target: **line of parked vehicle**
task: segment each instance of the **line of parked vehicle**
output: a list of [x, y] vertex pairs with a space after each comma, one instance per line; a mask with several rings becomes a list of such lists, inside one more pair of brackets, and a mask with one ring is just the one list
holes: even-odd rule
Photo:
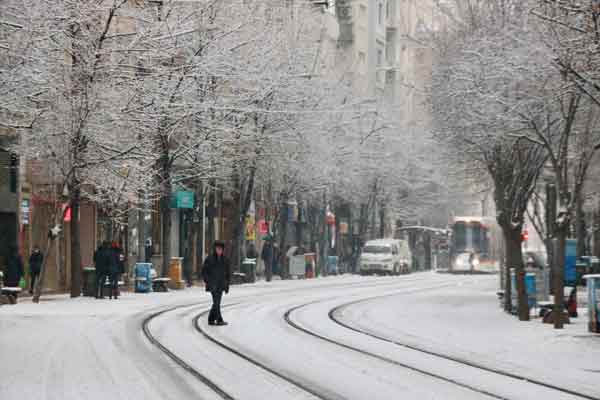
[[412, 271], [412, 254], [407, 240], [393, 239], [378, 239], [366, 242], [363, 248], [359, 261], [359, 270], [361, 275], [395, 275], [406, 274]]

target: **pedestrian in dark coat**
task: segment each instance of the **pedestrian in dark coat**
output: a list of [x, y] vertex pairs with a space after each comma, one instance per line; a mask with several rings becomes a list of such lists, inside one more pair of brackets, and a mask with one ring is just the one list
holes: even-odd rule
[[97, 251], [94, 258], [96, 270], [96, 298], [104, 298], [103, 288], [107, 278], [112, 271], [116, 271], [117, 268], [113, 252], [111, 249], [110, 242], [105, 241]]
[[228, 293], [231, 277], [231, 269], [229, 260], [224, 256], [224, 244], [221, 242], [216, 242], [214, 248], [214, 253], [207, 257], [203, 265], [202, 276], [205, 283], [206, 291], [211, 293], [213, 302], [208, 318], [209, 325], [227, 325], [227, 322], [224, 321], [220, 309], [223, 292]]
[[251, 259], [256, 259], [258, 256], [254, 243], [249, 243], [249, 244], [246, 251], [246, 258]]
[[273, 263], [273, 244], [271, 240], [268, 240], [264, 243], [261, 254], [261, 258], [263, 261], [265, 268], [265, 274], [267, 281], [270, 281], [272, 276], [273, 270], [272, 271]]
[[32, 294], [35, 286], [36, 281], [38, 280], [40, 275], [43, 262], [43, 253], [40, 251], [39, 246], [35, 245], [29, 259], [29, 266], [31, 279], [30, 290], [30, 294]]
[[121, 275], [125, 272], [125, 261], [123, 252], [121, 248], [117, 242], [113, 242], [111, 247], [113, 259], [110, 266], [108, 275], [109, 281], [109, 285], [110, 289], [109, 296], [110, 300], [114, 296], [115, 299], [117, 299], [119, 294], [118, 285], [119, 280]]
[[152, 240], [149, 238], [147, 238], [145, 244], [145, 262], [147, 263], [151, 263], [152, 261], [153, 251]]

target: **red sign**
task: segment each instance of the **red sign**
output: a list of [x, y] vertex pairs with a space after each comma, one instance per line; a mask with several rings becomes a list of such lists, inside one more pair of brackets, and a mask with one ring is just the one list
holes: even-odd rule
[[[64, 217], [64, 222], [70, 222], [71, 220], [71, 207], [68, 207], [68, 204], [66, 203], [62, 205], [62, 210]], [[67, 209], [65, 213], [65, 208]]]
[[259, 226], [259, 232], [262, 236], [263, 235], [267, 234], [269, 230], [268, 227], [268, 223], [263, 219], [261, 219], [258, 224]]

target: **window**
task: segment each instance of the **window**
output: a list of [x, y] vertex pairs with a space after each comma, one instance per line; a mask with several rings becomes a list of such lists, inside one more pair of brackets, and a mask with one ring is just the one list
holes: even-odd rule
[[386, 84], [390, 84], [394, 83], [395, 79], [395, 71], [391, 70], [387, 70], [389, 71], [386, 71]]
[[383, 51], [380, 49], [378, 49], [377, 52], [377, 66], [381, 66], [383, 63]]
[[364, 67], [366, 61], [366, 57], [364, 52], [359, 52], [358, 59], [359, 57], [359, 65], [360, 67]]
[[11, 152], [10, 156], [9, 177], [10, 175], [9, 182], [10, 193], [17, 193], [18, 183], [19, 166], [17, 154]]
[[388, 0], [386, 4], [386, 18], [390, 18], [391, 16], [391, 2], [392, 1]]
[[359, 17], [362, 19], [367, 17], [367, 7], [361, 4], [360, 6], [359, 13]]
[[384, 4], [380, 3], [378, 5], [378, 21], [379, 25], [382, 25], [383, 23], [383, 5]]

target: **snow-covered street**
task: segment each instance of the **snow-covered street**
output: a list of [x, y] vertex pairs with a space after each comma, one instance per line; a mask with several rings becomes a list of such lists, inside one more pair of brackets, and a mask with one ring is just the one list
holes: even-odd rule
[[[33, 399], [192, 399], [396, 399], [483, 399], [487, 398], [518, 399], [544, 398], [557, 399], [600, 398], [600, 391], [594, 383], [598, 374], [599, 338], [586, 334], [584, 317], [559, 332], [535, 320], [523, 324], [499, 310], [495, 296], [498, 276], [455, 276], [428, 272], [397, 277], [375, 278], [348, 276], [236, 286], [224, 300], [224, 316], [231, 324], [225, 327], [207, 326], [206, 314], [210, 306], [209, 296], [200, 288], [145, 295], [126, 293], [117, 301], [54, 296], [36, 306], [25, 300], [16, 306], [0, 308], [0, 348], [2, 352], [0, 398]], [[557, 358], [564, 359], [560, 368], [551, 367]], [[537, 383], [558, 386], [563, 392]], [[527, 377], [528, 383], [514, 376]]]

